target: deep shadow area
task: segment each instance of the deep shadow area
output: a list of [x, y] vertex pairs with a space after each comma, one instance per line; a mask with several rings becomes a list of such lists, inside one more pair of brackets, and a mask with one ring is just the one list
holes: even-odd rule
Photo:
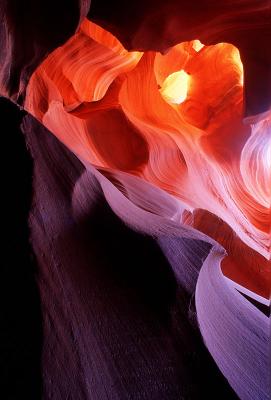
[[21, 120], [24, 114], [12, 103], [0, 97], [1, 141], [2, 148], [1, 157], [2, 183], [2, 215], [1, 238], [2, 246], [1, 279], [0, 283], [1, 303], [0, 315], [1, 325], [0, 336], [1, 386], [1, 396], [7, 400], [12, 399], [41, 399], [41, 357], [42, 329], [40, 303], [35, 277], [36, 270], [34, 259], [29, 241], [28, 216], [31, 204], [32, 173], [33, 169], [31, 157], [27, 151], [23, 135], [20, 129]]
[[[94, 265], [100, 280], [110, 286], [111, 290], [115, 287], [119, 292], [123, 292], [127, 302], [136, 304], [141, 308], [149, 321], [153, 320], [160, 324], [167, 325], [171, 308], [176, 300], [177, 284], [172, 270], [169, 265], [167, 260], [155, 240], [149, 236], [138, 233], [129, 228], [113, 213], [105, 199], [101, 196], [91, 211], [79, 224], [81, 244], [82, 250], [87, 257], [91, 253], [91, 258], [86, 266], [86, 274], [94, 273]], [[89, 269], [91, 264], [91, 272]]]

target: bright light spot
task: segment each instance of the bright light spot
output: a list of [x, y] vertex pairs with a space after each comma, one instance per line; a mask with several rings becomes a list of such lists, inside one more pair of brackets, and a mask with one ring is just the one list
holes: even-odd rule
[[198, 52], [205, 46], [198, 40], [194, 40], [193, 43], [192, 48], [193, 46], [193, 49], [197, 52]]
[[166, 101], [171, 104], [180, 104], [185, 101], [187, 95], [189, 83], [190, 76], [183, 70], [172, 73], [168, 76], [163, 83], [162, 88], [161, 86], [160, 92]]

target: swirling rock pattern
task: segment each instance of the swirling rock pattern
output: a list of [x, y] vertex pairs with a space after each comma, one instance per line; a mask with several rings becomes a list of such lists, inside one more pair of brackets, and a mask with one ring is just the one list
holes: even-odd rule
[[[200, 399], [203, 380], [216, 376], [223, 398], [235, 398], [197, 340], [197, 329], [220, 371], [240, 399], [269, 399], [271, 366], [269, 313], [271, 278], [271, 123], [270, 104], [271, 62], [268, 47], [271, 35], [270, 1], [198, 2], [197, 7], [181, 2], [129, 3], [118, 1], [113, 4], [96, 0], [89, 9], [88, 2], [67, 2], [67, 19], [62, 30], [52, 25], [52, 33], [47, 38], [43, 24], [26, 25], [36, 13], [45, 22], [41, 6], [32, 6], [20, 25], [14, 24], [18, 10], [3, 2], [3, 39], [7, 50], [2, 54], [1, 93], [19, 104], [39, 122], [28, 116], [23, 127], [35, 162], [34, 203], [30, 219], [32, 243], [41, 273], [39, 281], [44, 317], [44, 398], [115, 399]], [[111, 245], [110, 225], [123, 224], [130, 238], [126, 243], [124, 231], [113, 228]], [[200, 352], [194, 361], [184, 355], [194, 347]], [[15, 55], [23, 37], [26, 50], [21, 57]], [[135, 299], [140, 292], [143, 297], [144, 313]], [[135, 308], [122, 305], [126, 299], [137, 304]], [[207, 370], [201, 377], [198, 370], [205, 362]], [[158, 318], [158, 331], [152, 327], [154, 315]], [[99, 251], [101, 245], [107, 250], [109, 259]], [[217, 398], [218, 389], [214, 386], [209, 393]], [[94, 224], [90, 231], [84, 227], [87, 220]], [[60, 365], [61, 369], [58, 379], [51, 380]], [[112, 276], [109, 265], [120, 274]], [[126, 372], [129, 356], [134, 359]], [[141, 262], [147, 272], [139, 273]], [[83, 283], [91, 278], [97, 285]], [[57, 139], [68, 148], [64, 152]], [[49, 139], [49, 131], [58, 138]], [[112, 305], [106, 298], [112, 295]], [[51, 354], [54, 347], [56, 359]], [[124, 243], [118, 243], [114, 235]]]

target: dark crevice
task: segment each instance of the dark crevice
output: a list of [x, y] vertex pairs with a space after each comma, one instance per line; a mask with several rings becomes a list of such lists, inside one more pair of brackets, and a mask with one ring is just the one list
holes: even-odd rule
[[29, 239], [28, 217], [31, 204], [33, 163], [25, 144], [24, 137], [20, 129], [20, 124], [24, 113], [12, 103], [0, 97], [0, 115], [2, 127], [1, 137], [2, 143], [1, 169], [2, 173], [2, 198], [4, 202], [2, 218], [2, 249], [3, 261], [1, 265], [1, 309], [0, 313], [1, 323], [0, 357], [1, 361], [1, 390], [6, 400], [11, 399], [41, 399], [42, 386], [41, 372], [42, 326], [40, 300], [35, 277], [37, 271]]

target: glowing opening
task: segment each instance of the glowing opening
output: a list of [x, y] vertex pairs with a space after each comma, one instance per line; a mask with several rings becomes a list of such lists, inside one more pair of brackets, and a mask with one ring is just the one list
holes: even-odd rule
[[198, 40], [194, 40], [193, 43], [192, 48], [193, 46], [193, 49], [197, 52], [198, 52], [205, 46]]
[[172, 73], [168, 76], [163, 83], [162, 88], [161, 86], [160, 92], [164, 98], [168, 103], [175, 104], [180, 104], [186, 100], [187, 96], [190, 76], [183, 70]]

